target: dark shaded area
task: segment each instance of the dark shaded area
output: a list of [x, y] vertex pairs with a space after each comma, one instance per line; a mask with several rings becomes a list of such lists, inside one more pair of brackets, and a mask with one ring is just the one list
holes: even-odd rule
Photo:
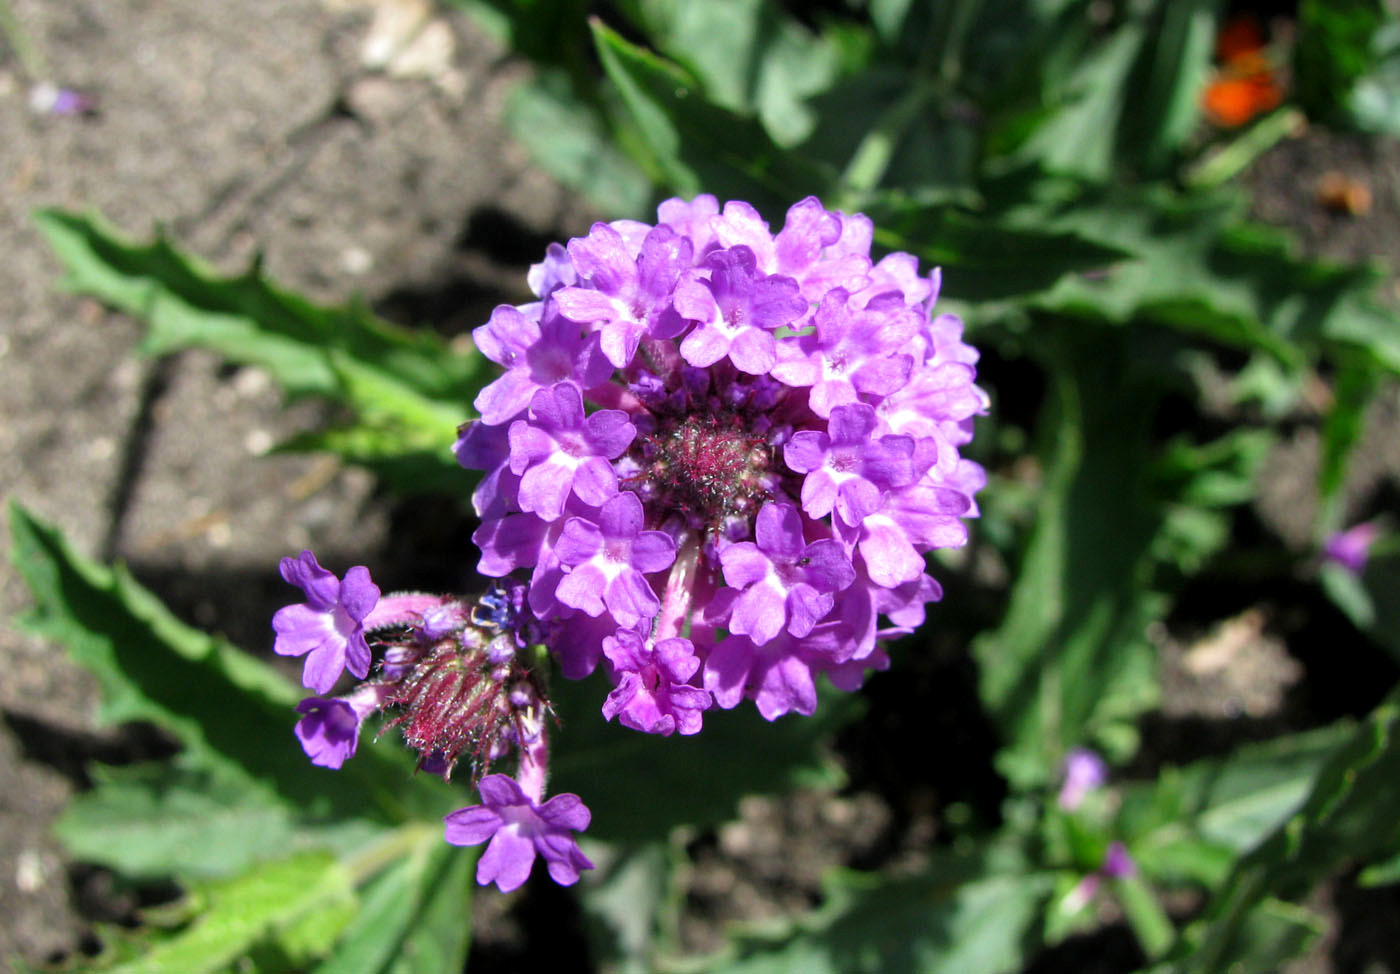
[[469, 214], [453, 241], [452, 249], [435, 276], [423, 282], [407, 283], [391, 288], [373, 303], [374, 311], [390, 321], [427, 326], [446, 336], [461, 335], [485, 323], [495, 305], [522, 303], [533, 299], [519, 270], [543, 259], [550, 242], [564, 243], [568, 235], [563, 232], [533, 230], [513, 214], [490, 204], [478, 207]]
[[1126, 924], [1118, 923], [1091, 933], [1071, 936], [1055, 946], [1041, 950], [1031, 960], [1023, 974], [1124, 974], [1141, 969], [1147, 962], [1131, 930]]
[[466, 968], [474, 974], [516, 974], [523, 971], [545, 970], [589, 974], [597, 968], [590, 962], [590, 948], [584, 926], [584, 918], [577, 899], [570, 890], [558, 886], [538, 867], [512, 907], [510, 924], [496, 926], [484, 936], [479, 934], [473, 938]]
[[1000, 806], [1007, 794], [1006, 784], [994, 770], [993, 758], [1001, 743], [978, 700], [976, 663], [946, 638], [934, 637], [935, 646], [920, 646], [914, 637], [894, 646], [892, 669], [869, 678], [863, 690], [870, 704], [866, 717], [840, 734], [835, 745], [851, 778], [851, 790], [873, 790], [888, 800], [895, 822], [881, 845], [872, 849], [856, 867], [872, 869], [892, 854], [906, 831], [917, 821], [933, 819], [935, 837], [940, 837], [942, 813], [952, 803], [967, 803], [974, 813], [968, 827], [992, 829], [1000, 822]]
[[171, 736], [153, 725], [144, 723], [128, 723], [101, 734], [57, 726], [22, 714], [0, 711], [0, 717], [19, 743], [25, 759], [41, 763], [56, 770], [79, 788], [86, 789], [94, 785], [89, 771], [92, 764], [123, 765], [170, 758], [179, 752], [179, 745]]

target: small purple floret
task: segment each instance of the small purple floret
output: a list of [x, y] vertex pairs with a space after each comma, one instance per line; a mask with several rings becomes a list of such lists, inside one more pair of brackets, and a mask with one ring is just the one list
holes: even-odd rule
[[356, 751], [362, 717], [347, 700], [312, 697], [299, 702], [295, 710], [305, 716], [296, 724], [295, 733], [313, 765], [334, 769], [339, 769]]
[[1325, 560], [1336, 564], [1357, 577], [1363, 573], [1369, 558], [1371, 548], [1379, 534], [1379, 529], [1375, 522], [1363, 522], [1343, 531], [1337, 532], [1328, 537], [1323, 548], [1323, 556]]
[[702, 725], [702, 713], [711, 703], [710, 694], [687, 683], [699, 668], [700, 662], [690, 641], [680, 637], [660, 640], [653, 646], [647, 644], [636, 631], [623, 629], [604, 640], [604, 651], [614, 668], [618, 684], [603, 706], [603, 714], [608, 721], [617, 716], [622, 725], [644, 732], [667, 736], [676, 731], [683, 735], [699, 733]]
[[1089, 792], [1103, 786], [1107, 779], [1107, 767], [1103, 760], [1093, 751], [1082, 748], [1077, 748], [1070, 751], [1063, 764], [1063, 784], [1058, 797], [1059, 808], [1068, 811], [1073, 811], [1079, 807]]
[[481, 886], [494, 882], [503, 893], [519, 888], [528, 878], [537, 854], [545, 859], [551, 877], [562, 886], [577, 882], [581, 870], [594, 868], [592, 863], [582, 854], [572, 833], [587, 829], [592, 815], [576, 794], [559, 794], [539, 806], [525, 794], [518, 783], [506, 775], [494, 774], [483, 778], [478, 786], [482, 804], [464, 808], [445, 816], [445, 840], [453, 845], [472, 846], [490, 841], [477, 866], [477, 881]]
[[285, 581], [303, 588], [307, 602], [284, 607], [275, 614], [272, 621], [276, 636], [274, 651], [282, 656], [307, 656], [303, 676], [304, 685], [322, 695], [326, 694], [345, 670], [362, 679], [368, 675], [371, 658], [362, 623], [379, 601], [380, 589], [372, 583], [367, 567], [359, 566], [350, 567], [343, 581], [319, 565], [312, 551], [305, 550], [296, 558], [288, 557], [281, 559], [280, 572]]
[[1113, 879], [1118, 879], [1130, 877], [1136, 874], [1137, 870], [1136, 864], [1121, 841], [1114, 841], [1109, 846], [1100, 870], [1104, 876]]
[[805, 543], [800, 513], [794, 507], [772, 503], [761, 508], [756, 521], [756, 542], [740, 542], [724, 548], [719, 555], [726, 584], [743, 592], [735, 599], [729, 628], [732, 633], [750, 636], [756, 644], [763, 645], [785, 629], [796, 637], [804, 637], [833, 608], [834, 594], [854, 582], [856, 575], [839, 542], [828, 539]]

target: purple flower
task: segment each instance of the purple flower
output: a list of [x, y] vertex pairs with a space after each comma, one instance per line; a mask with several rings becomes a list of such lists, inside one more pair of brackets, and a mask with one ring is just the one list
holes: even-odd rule
[[276, 634], [274, 651], [280, 655], [307, 656], [303, 676], [304, 685], [322, 695], [328, 692], [345, 669], [361, 679], [367, 677], [371, 659], [363, 623], [379, 600], [380, 590], [373, 584], [365, 566], [354, 566], [347, 571], [343, 582], [319, 565], [313, 553], [305, 549], [298, 558], [285, 557], [280, 562], [280, 572], [285, 581], [303, 588], [308, 602], [283, 607], [273, 617], [272, 624]]
[[572, 833], [586, 830], [592, 816], [576, 794], [559, 794], [540, 805], [530, 799], [514, 779], [496, 773], [481, 779], [478, 790], [483, 803], [452, 812], [444, 818], [446, 842], [469, 847], [490, 841], [477, 866], [477, 880], [480, 886], [495, 882], [503, 893], [523, 886], [531, 871], [537, 854], [545, 859], [551, 877], [560, 885], [571, 885], [578, 880], [580, 871], [594, 866], [581, 852]]
[[805, 637], [834, 604], [833, 594], [853, 583], [856, 574], [839, 542], [829, 539], [805, 543], [800, 513], [793, 507], [769, 503], [757, 514], [756, 542], [739, 542], [724, 548], [719, 555], [726, 583], [741, 592], [733, 604], [729, 628], [732, 633], [750, 636], [760, 646], [785, 629], [795, 636]]
[[826, 293], [813, 317], [815, 332], [780, 348], [779, 361], [771, 373], [785, 385], [811, 387], [810, 406], [817, 415], [825, 417], [838, 405], [860, 401], [862, 396], [888, 396], [906, 386], [913, 369], [914, 359], [903, 351], [919, 332], [919, 316], [904, 303], [902, 294], [893, 291], [874, 298], [863, 308], [852, 307], [847, 292], [838, 288]]
[[380, 707], [382, 694], [377, 687], [366, 686], [345, 698], [310, 697], [300, 702], [294, 709], [305, 716], [295, 725], [295, 733], [312, 764], [337, 770], [356, 752], [360, 727], [366, 717]]
[[496, 308], [487, 324], [473, 330], [473, 341], [486, 358], [505, 367], [507, 372], [479, 392], [474, 404], [485, 423], [494, 424], [508, 422], [529, 406], [537, 392], [571, 379], [584, 389], [605, 382], [611, 371], [610, 365], [600, 352], [598, 336], [583, 337], [577, 324], [558, 314], [552, 305], [546, 305], [543, 319], [537, 322], [512, 306], [503, 305]]
[[1125, 845], [1120, 841], [1114, 840], [1108, 847], [1100, 870], [1105, 877], [1112, 879], [1126, 878], [1135, 875], [1137, 871], [1136, 863], [1129, 854]]
[[1370, 549], [1379, 535], [1379, 528], [1376, 522], [1363, 522], [1343, 531], [1333, 533], [1327, 538], [1323, 548], [1323, 556], [1324, 560], [1337, 564], [1351, 574], [1359, 576], [1363, 573], [1369, 559]]
[[805, 429], [795, 433], [784, 449], [785, 462], [796, 472], [805, 474], [801, 496], [803, 509], [810, 518], [822, 518], [834, 509], [846, 524], [855, 526], [880, 507], [880, 491], [909, 484], [913, 479], [913, 457], [915, 441], [909, 436], [884, 436], [872, 441], [871, 437], [878, 424], [875, 409], [864, 402], [833, 408], [828, 423], [828, 433]]
[[673, 308], [673, 293], [680, 275], [692, 265], [692, 243], [666, 226], [655, 227], [645, 237], [639, 254], [633, 255], [618, 231], [608, 224], [596, 223], [587, 237], [569, 242], [568, 252], [583, 285], [561, 289], [555, 296], [565, 316], [577, 322], [592, 323], [599, 331], [602, 353], [618, 369], [629, 365], [644, 335], [667, 339], [683, 329], [685, 323]]
[[[984, 472], [960, 456], [989, 400], [975, 384], [976, 350], [963, 343], [961, 321], [933, 312], [942, 278], [906, 253], [870, 260], [874, 226], [867, 217], [828, 210], [812, 196], [793, 204], [776, 234], [750, 204], [702, 197], [662, 202], [655, 225], [623, 221], [594, 225], [587, 236], [552, 248], [529, 279], [541, 302], [498, 313], [482, 335], [483, 349], [515, 375], [480, 402], [486, 418], [465, 430], [456, 450], [463, 464], [487, 471], [472, 499], [483, 522], [476, 536], [484, 575], [531, 572], [528, 603], [569, 676], [591, 671], [620, 627], [649, 647], [688, 638], [706, 688], [723, 692], [722, 706], [751, 698], [766, 715], [810, 708], [814, 674], [825, 672], [843, 687], [858, 686], [864, 671], [889, 664], [875, 641], [911, 631], [941, 590], [925, 573], [928, 551], [964, 544]], [[651, 720], [615, 696], [614, 703], [644, 725]], [[554, 372], [526, 371], [531, 362], [554, 362]], [[614, 368], [606, 377], [591, 371], [599, 357]], [[577, 322], [567, 330], [550, 317]]]
[[580, 518], [569, 518], [554, 550], [562, 564], [571, 569], [558, 584], [556, 595], [561, 602], [597, 617], [607, 610], [623, 627], [635, 627], [642, 619], [656, 616], [660, 601], [643, 575], [668, 568], [676, 557], [675, 541], [660, 531], [643, 531], [643, 507], [635, 494], [624, 492], [603, 504], [596, 523]]
[[603, 715], [609, 720], [618, 715], [622, 725], [644, 732], [668, 736], [676, 730], [684, 736], [699, 733], [702, 722], [701, 713], [710, 706], [710, 694], [687, 683], [701, 665], [688, 638], [668, 638], [649, 646], [636, 631], [624, 629], [604, 640], [604, 652], [614, 668], [617, 687], [609, 696], [603, 707]]
[[563, 381], [549, 389], [539, 390], [531, 401], [528, 420], [516, 420], [509, 430], [511, 472], [521, 476], [518, 498], [522, 509], [549, 521], [559, 518], [571, 492], [590, 505], [600, 506], [618, 492], [618, 477], [609, 462], [622, 454], [637, 433], [622, 410], [602, 410], [585, 417], [581, 393], [575, 385]]
[[1103, 786], [1107, 779], [1107, 766], [1095, 752], [1081, 747], [1070, 751], [1063, 763], [1063, 783], [1058, 796], [1059, 808], [1072, 812], [1079, 807], [1088, 793]]
[[777, 343], [771, 331], [791, 323], [808, 309], [795, 280], [782, 276], [764, 277], [756, 269], [753, 251], [743, 246], [712, 254], [704, 264], [711, 271], [708, 279], [693, 278], [681, 282], [676, 288], [675, 307], [682, 317], [699, 323], [680, 343], [679, 352], [691, 366], [709, 366], [727, 357], [742, 372], [759, 376], [774, 368]]

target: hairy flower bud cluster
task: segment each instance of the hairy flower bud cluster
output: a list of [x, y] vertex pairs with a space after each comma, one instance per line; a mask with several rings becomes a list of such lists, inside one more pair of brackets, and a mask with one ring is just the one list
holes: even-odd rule
[[[550, 711], [543, 678], [529, 656], [539, 641], [538, 628], [524, 606], [524, 585], [508, 580], [495, 583], [477, 600], [411, 593], [383, 596], [362, 565], [350, 569], [343, 580], [321, 567], [310, 551], [282, 560], [282, 577], [303, 589], [308, 602], [280, 609], [274, 618], [277, 654], [307, 656], [303, 682], [318, 693], [297, 705], [296, 735], [313, 764], [338, 770], [356, 751], [362, 725], [374, 712], [386, 713], [385, 726], [400, 728], [406, 743], [419, 753], [419, 768], [447, 779], [463, 758], [484, 803], [455, 811], [445, 818], [445, 838], [455, 844], [490, 843], [478, 866], [478, 880], [510, 891], [526, 881], [538, 853], [558, 883], [575, 882], [580, 869], [593, 868], [578, 848], [571, 832], [586, 828], [591, 815], [576, 795], [566, 794], [544, 800], [548, 755], [545, 723]], [[347, 670], [362, 681], [348, 693], [337, 697], [324, 696]], [[517, 778], [489, 773], [494, 763], [514, 757]]]
[[463, 427], [456, 451], [462, 465], [487, 472], [475, 493], [481, 573], [497, 578], [528, 570], [528, 603], [566, 677], [584, 677], [605, 657], [616, 687], [603, 712], [645, 732], [694, 734], [711, 702], [726, 709], [750, 698], [767, 719], [816, 708], [815, 678], [823, 673], [845, 690], [858, 687], [866, 671], [889, 665], [876, 639], [913, 630], [941, 589], [924, 570], [927, 551], [964, 544], [984, 472], [959, 454], [988, 400], [974, 382], [977, 352], [963, 342], [957, 317], [932, 314], [940, 275], [922, 276], [908, 253], [871, 260], [872, 223], [865, 217], [828, 211], [813, 197], [794, 204], [776, 235], [749, 204], [701, 197], [663, 202], [655, 226], [629, 221], [594, 224], [588, 236], [553, 246], [528, 279], [539, 300], [519, 307], [501, 306], [472, 334], [479, 349], [505, 371], [475, 399], [481, 418]]

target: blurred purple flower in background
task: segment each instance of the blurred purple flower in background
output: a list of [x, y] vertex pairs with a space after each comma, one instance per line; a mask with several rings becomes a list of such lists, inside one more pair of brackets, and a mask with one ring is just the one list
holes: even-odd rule
[[1343, 531], [1335, 532], [1326, 539], [1322, 552], [1324, 560], [1338, 565], [1354, 575], [1361, 575], [1364, 571], [1373, 545], [1380, 533], [1378, 524], [1373, 521], [1360, 523]]
[[1070, 751], [1062, 765], [1063, 782], [1058, 797], [1058, 806], [1065, 811], [1074, 811], [1080, 806], [1088, 793], [1102, 786], [1107, 781], [1107, 767], [1103, 760], [1093, 751], [1081, 747]]

